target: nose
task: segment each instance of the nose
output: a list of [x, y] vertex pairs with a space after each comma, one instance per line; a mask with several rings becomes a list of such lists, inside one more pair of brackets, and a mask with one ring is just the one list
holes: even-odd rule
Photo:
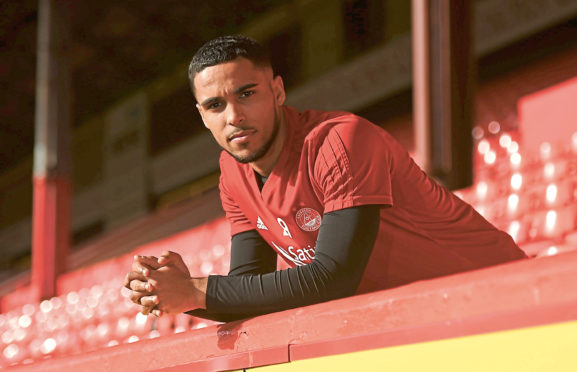
[[239, 126], [243, 124], [245, 120], [245, 116], [242, 110], [238, 104], [228, 104], [227, 110], [227, 114], [226, 118], [227, 120], [227, 124], [233, 126]]

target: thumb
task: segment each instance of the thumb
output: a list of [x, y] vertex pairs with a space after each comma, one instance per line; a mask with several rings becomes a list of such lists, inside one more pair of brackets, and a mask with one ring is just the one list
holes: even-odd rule
[[178, 253], [170, 251], [165, 251], [159, 256], [158, 263], [161, 265], [170, 266], [174, 267], [183, 272], [189, 275], [189, 271], [181, 256]]
[[133, 271], [137, 271], [142, 267], [146, 267], [155, 270], [161, 267], [158, 262], [157, 258], [153, 256], [147, 256], [135, 255], [134, 258], [132, 265], [132, 269]]

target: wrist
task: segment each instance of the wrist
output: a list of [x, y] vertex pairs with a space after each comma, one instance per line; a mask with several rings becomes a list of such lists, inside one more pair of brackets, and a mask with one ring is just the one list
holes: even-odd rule
[[204, 277], [197, 278], [189, 278], [192, 288], [192, 295], [194, 303], [194, 308], [206, 309], [206, 295], [208, 278]]

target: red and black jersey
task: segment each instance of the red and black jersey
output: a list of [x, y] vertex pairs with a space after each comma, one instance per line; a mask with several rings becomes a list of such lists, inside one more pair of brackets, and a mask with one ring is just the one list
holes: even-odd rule
[[382, 210], [377, 238], [358, 290], [359, 293], [396, 286], [410, 282], [496, 264], [524, 256], [510, 237], [490, 224], [469, 205], [428, 177], [412, 160], [406, 150], [383, 129], [358, 116], [343, 112], [306, 111], [301, 113], [285, 105], [284, 110], [287, 132], [282, 153], [262, 189], [251, 166], [239, 163], [225, 151], [220, 158], [221, 173], [220, 188], [223, 207], [230, 222], [232, 235], [255, 229], [290, 267], [309, 264], [315, 256], [315, 245], [323, 214], [347, 208], [365, 205], [377, 205], [386, 206]]

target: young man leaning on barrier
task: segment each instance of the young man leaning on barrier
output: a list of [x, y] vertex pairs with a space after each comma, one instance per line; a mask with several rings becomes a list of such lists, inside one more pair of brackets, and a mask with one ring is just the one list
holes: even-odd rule
[[[136, 257], [124, 285], [131, 290], [131, 300], [142, 306], [142, 311], [156, 314], [185, 312], [210, 319], [226, 321], [308, 305], [342, 297], [399, 286], [411, 282], [489, 266], [526, 257], [507, 234], [496, 229], [470, 206], [428, 177], [413, 161], [405, 150], [383, 129], [362, 118], [347, 112], [299, 111], [284, 105], [285, 95], [282, 78], [274, 75], [267, 53], [255, 40], [240, 36], [227, 36], [212, 40], [198, 50], [189, 67], [190, 85], [203, 121], [223, 150], [220, 159], [221, 176], [219, 185], [222, 204], [232, 228], [230, 270], [227, 276], [192, 277], [178, 253], [166, 252], [159, 257]], [[290, 265], [289, 269], [276, 271], [277, 254]]]

